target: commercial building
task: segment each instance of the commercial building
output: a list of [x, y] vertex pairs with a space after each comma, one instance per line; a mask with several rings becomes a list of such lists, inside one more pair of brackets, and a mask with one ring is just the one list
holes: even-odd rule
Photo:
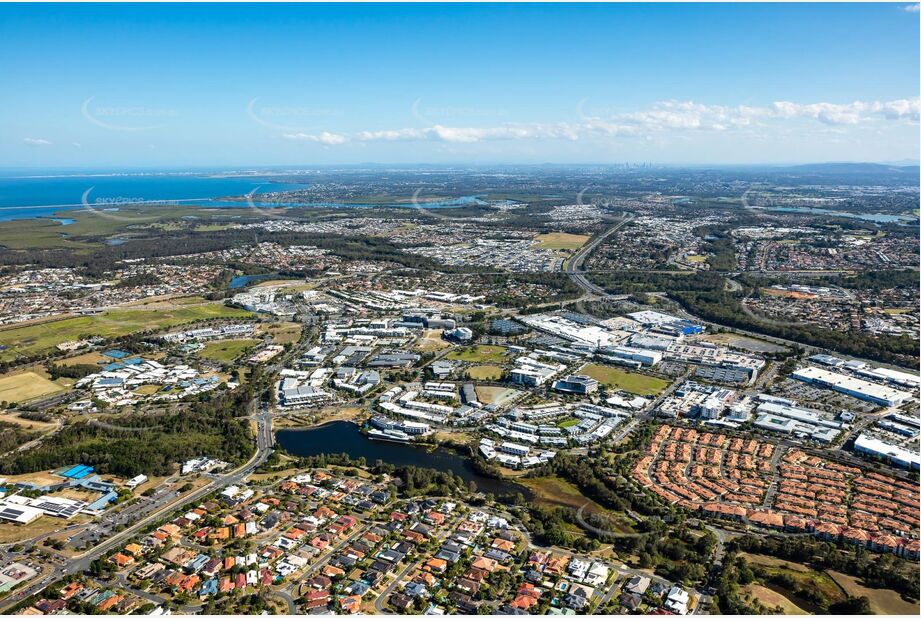
[[541, 386], [557, 374], [565, 369], [565, 365], [560, 364], [556, 365], [543, 363], [530, 357], [519, 357], [514, 361], [518, 366], [510, 372], [510, 377], [512, 382], [518, 384], [535, 387]]
[[909, 393], [850, 376], [811, 366], [796, 370], [790, 377], [807, 383], [830, 388], [835, 391], [885, 407], [892, 407], [900, 405], [912, 397]]
[[853, 447], [854, 451], [858, 453], [887, 460], [890, 464], [916, 471], [921, 470], [921, 456], [916, 452], [908, 451], [908, 450], [862, 434], [855, 439]]
[[553, 386], [553, 389], [562, 392], [583, 395], [587, 395], [596, 392], [599, 386], [598, 382], [589, 376], [585, 375], [571, 375], [556, 381]]
[[757, 407], [758, 414], [754, 422], [755, 427], [760, 429], [778, 432], [790, 435], [795, 435], [825, 443], [833, 441], [840, 433], [844, 426], [841, 422], [823, 418], [818, 412], [782, 403], [764, 402]]

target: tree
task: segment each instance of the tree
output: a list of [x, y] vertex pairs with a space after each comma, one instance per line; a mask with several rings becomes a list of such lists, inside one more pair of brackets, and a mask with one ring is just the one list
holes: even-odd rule
[[866, 596], [853, 597], [851, 596], [844, 600], [834, 603], [829, 606], [829, 613], [837, 615], [865, 615], [874, 613], [871, 609], [869, 600]]

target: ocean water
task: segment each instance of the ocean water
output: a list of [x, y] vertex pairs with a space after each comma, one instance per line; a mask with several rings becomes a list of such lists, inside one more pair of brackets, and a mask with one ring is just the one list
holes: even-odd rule
[[243, 195], [254, 191], [258, 193], [306, 188], [307, 185], [272, 183], [257, 177], [219, 177], [207, 175], [172, 174], [69, 175], [30, 176], [26, 174], [14, 175], [0, 175], [0, 221], [51, 216], [55, 213], [84, 208], [85, 203], [97, 208], [114, 208], [132, 202], [155, 202], [209, 207], [224, 206], [247, 207], [246, 203], [222, 201], [214, 198]]
[[[307, 188], [305, 184], [271, 182], [258, 176], [228, 177], [205, 174], [157, 173], [125, 173], [121, 174], [64, 174], [56, 175], [0, 174], [0, 221], [46, 217], [71, 210], [78, 210], [90, 206], [101, 209], [115, 209], [125, 205], [149, 201], [151, 208], [163, 205], [193, 205], [201, 207], [247, 208], [248, 202], [221, 200], [226, 197], [253, 194], [253, 201], [258, 204], [260, 195], [271, 192], [290, 191]], [[421, 203], [419, 207], [429, 209], [459, 207], [486, 203], [475, 196], [471, 195]], [[271, 207], [354, 208], [376, 208], [378, 204], [345, 204], [333, 202], [295, 203], [268, 202]], [[395, 207], [415, 207], [411, 204], [391, 204]], [[65, 226], [70, 219], [58, 218]]]

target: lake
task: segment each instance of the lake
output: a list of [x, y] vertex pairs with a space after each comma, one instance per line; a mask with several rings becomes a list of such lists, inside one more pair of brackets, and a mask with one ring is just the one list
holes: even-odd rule
[[489, 478], [477, 473], [467, 458], [452, 450], [440, 447], [431, 451], [423, 448], [405, 444], [367, 439], [360, 431], [357, 425], [343, 421], [335, 421], [314, 429], [283, 429], [276, 432], [276, 442], [289, 453], [299, 456], [311, 456], [346, 453], [352, 459], [364, 458], [370, 466], [378, 460], [398, 466], [413, 466], [431, 468], [445, 472], [452, 472], [466, 481], [474, 481], [481, 491], [496, 494], [523, 493], [527, 499], [531, 496], [530, 491], [515, 482]]

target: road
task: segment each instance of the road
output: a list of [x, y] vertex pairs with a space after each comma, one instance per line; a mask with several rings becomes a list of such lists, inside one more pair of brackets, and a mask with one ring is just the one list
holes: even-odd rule
[[142, 529], [212, 492], [233, 484], [239, 483], [267, 459], [271, 452], [272, 440], [271, 417], [266, 409], [262, 409], [257, 413], [256, 452], [250, 460], [224, 475], [216, 477], [208, 484], [191, 492], [147, 516], [123, 531], [94, 546], [89, 550], [67, 561], [66, 565], [52, 575], [27, 586], [6, 598], [0, 605], [0, 613], [7, 613], [11, 607], [26, 597], [36, 594], [67, 576], [87, 570], [93, 561], [125, 543]]
[[632, 213], [625, 213], [624, 218], [600, 234], [594, 237], [577, 251], [564, 265], [563, 271], [568, 273], [571, 279], [588, 293], [595, 296], [608, 297], [607, 292], [602, 288], [590, 282], [583, 273], [582, 265], [585, 259], [606, 239], [621, 228], [633, 218]]
[[417, 566], [417, 562], [413, 559], [395, 578], [381, 593], [375, 600], [374, 603], [375, 611], [379, 614], [385, 614], [390, 613], [386, 608], [387, 601], [394, 590], [410, 571]]

